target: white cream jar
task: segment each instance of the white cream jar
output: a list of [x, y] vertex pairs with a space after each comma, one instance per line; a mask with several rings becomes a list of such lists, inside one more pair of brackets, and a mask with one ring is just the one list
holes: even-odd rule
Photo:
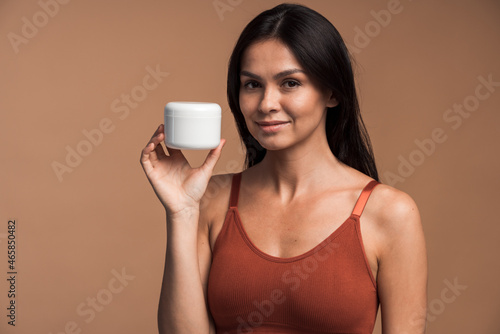
[[216, 148], [220, 144], [221, 130], [221, 107], [215, 103], [193, 102], [169, 102], [165, 107], [164, 112], [165, 134], [165, 145], [172, 148], [193, 150], [210, 149]]

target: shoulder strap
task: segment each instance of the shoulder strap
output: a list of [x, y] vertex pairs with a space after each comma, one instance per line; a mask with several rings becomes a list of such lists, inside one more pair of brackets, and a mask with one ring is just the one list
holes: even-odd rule
[[229, 208], [237, 208], [238, 201], [239, 195], [239, 191], [241, 180], [241, 173], [242, 175], [241, 171], [240, 173], [233, 174], [232, 181], [230, 197]]
[[353, 210], [352, 214], [356, 215], [360, 217], [366, 204], [369, 197], [373, 189], [376, 185], [380, 184], [381, 183], [376, 180], [372, 180], [365, 186], [360, 195], [357, 201]]

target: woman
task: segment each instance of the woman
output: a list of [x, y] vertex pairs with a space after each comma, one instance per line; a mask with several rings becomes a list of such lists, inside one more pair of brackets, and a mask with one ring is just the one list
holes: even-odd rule
[[[423, 333], [425, 329], [427, 269], [424, 237], [417, 206], [407, 194], [379, 182], [370, 142], [360, 115], [348, 52], [339, 34], [332, 24], [317, 12], [299, 5], [282, 4], [257, 16], [242, 32], [231, 57], [228, 74], [228, 100], [242, 139], [247, 149], [246, 168], [242, 173], [212, 176], [213, 169], [220, 156], [225, 140], [209, 153], [203, 165], [193, 170], [180, 151], [168, 148], [168, 157], [160, 144], [165, 138], [161, 124], [142, 152], [141, 163], [149, 180], [166, 211], [167, 221], [167, 244], [165, 268], [158, 315], [160, 333], [372, 333], [379, 303], [381, 307], [383, 334]], [[205, 195], [206, 187], [216, 185], [221, 189], [214, 195]]]

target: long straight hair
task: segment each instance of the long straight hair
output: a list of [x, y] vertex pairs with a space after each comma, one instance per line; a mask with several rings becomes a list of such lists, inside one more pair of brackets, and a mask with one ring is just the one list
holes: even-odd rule
[[331, 151], [341, 162], [379, 181], [378, 174], [370, 140], [360, 113], [350, 55], [344, 42], [336, 28], [324, 17], [316, 11], [301, 5], [293, 4], [281, 4], [258, 15], [243, 30], [235, 46], [229, 61], [227, 84], [227, 92], [228, 102], [242, 140], [246, 148], [246, 157], [245, 161], [246, 169], [262, 161], [267, 152], [249, 132], [239, 104], [241, 59], [246, 49], [254, 43], [265, 40], [275, 39], [285, 44], [292, 52], [307, 74], [317, 81], [324, 88], [331, 90], [339, 104], [327, 110], [326, 125], [327, 140]]

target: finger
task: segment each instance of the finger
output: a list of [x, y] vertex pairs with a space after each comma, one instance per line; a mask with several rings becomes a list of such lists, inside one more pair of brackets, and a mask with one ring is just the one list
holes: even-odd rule
[[154, 143], [151, 142], [142, 150], [141, 155], [141, 161], [142, 163], [147, 162], [151, 162], [153, 163], [157, 161], [157, 154], [155, 150], [155, 146]]
[[[175, 155], [182, 156], [184, 159], [184, 155], [181, 152], [181, 150], [169, 147], [170, 146], [165, 145], [166, 151], [167, 154], [168, 152], [168, 156], [177, 156]], [[162, 137], [161, 137], [163, 141], [165, 140], [164, 125], [162, 124], [160, 125], [163, 135]]]
[[143, 150], [141, 156], [141, 163], [145, 163], [149, 161], [153, 162], [153, 163], [157, 161], [158, 159], [156, 148], [164, 137], [163, 130], [163, 126], [161, 123], [160, 125], [155, 132], [146, 146]]
[[162, 124], [161, 123], [155, 131], [152, 137], [150, 138], [152, 139], [162, 133], [164, 133], [164, 125]]
[[163, 147], [160, 142], [155, 148], [155, 152], [158, 160], [160, 160], [166, 157], [168, 157], [167, 156]]
[[153, 146], [150, 142], [141, 152], [140, 163], [142, 167], [146, 173], [147, 174], [153, 169], [153, 165], [151, 159], [151, 154], [152, 146]]
[[177, 149], [170, 147], [167, 146], [167, 149], [170, 156], [180, 156], [184, 157], [184, 156], [181, 151], [180, 149]]
[[222, 138], [217, 148], [211, 150], [207, 156], [203, 164], [200, 168], [207, 169], [211, 174], [216, 164], [220, 157], [222, 149], [226, 142], [226, 140]]
[[160, 124], [148, 142], [147, 146], [148, 145], [153, 142], [155, 143], [155, 147], [164, 137], [163, 124]]

